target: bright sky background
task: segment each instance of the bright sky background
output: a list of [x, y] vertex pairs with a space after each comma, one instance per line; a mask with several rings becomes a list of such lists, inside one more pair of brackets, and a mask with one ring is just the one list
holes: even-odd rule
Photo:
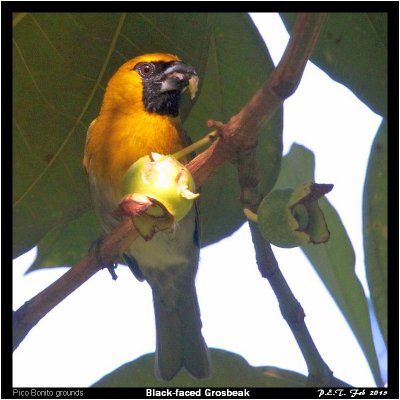
[[[99, 272], [52, 311], [34, 328], [14, 353], [13, 386], [50, 387], [88, 386], [121, 365], [155, 349], [154, 315], [150, 288], [147, 284], [138, 282], [127, 268], [117, 268], [118, 281], [113, 281], [106, 270]], [[271, 365], [307, 374], [306, 366], [299, 349], [286, 323], [281, 316], [276, 299], [267, 281], [261, 278], [256, 265], [247, 223], [232, 236], [202, 250], [200, 267], [196, 282], [202, 316], [204, 336], [209, 347], [221, 348], [238, 353], [254, 366]], [[327, 197], [339, 213], [350, 237], [356, 253], [356, 270], [366, 291], [362, 241], [362, 192], [370, 148], [381, 119], [362, 103], [345, 87], [333, 81], [324, 73], [309, 62], [298, 90], [285, 104], [284, 137], [284, 153], [288, 152], [293, 142], [305, 145], [314, 152], [316, 160], [316, 182], [335, 184], [334, 189]], [[300, 249], [274, 249], [281, 269], [295, 295], [306, 312], [306, 323], [323, 358], [337, 377], [355, 386], [375, 386], [374, 381], [362, 352], [348, 325]], [[13, 267], [13, 307], [17, 308], [64, 273], [65, 267], [39, 271], [23, 276], [36, 254], [33, 250], [15, 261]], [[252, 16], [267, 44], [275, 64], [279, 61], [288, 39], [288, 35], [278, 15], [261, 13]]]

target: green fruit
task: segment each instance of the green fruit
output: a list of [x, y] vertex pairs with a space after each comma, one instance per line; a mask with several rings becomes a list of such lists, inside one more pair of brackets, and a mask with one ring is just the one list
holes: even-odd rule
[[290, 248], [312, 243], [316, 244], [326, 242], [329, 238], [330, 234], [328, 229], [322, 212], [318, 205], [318, 199], [331, 190], [333, 186], [313, 183], [309, 183], [300, 186], [295, 189], [288, 188], [284, 189], [278, 189], [271, 192], [263, 199], [258, 209], [258, 220], [259, 228], [264, 238], [269, 242], [276, 246], [286, 248]]
[[145, 214], [156, 219], [165, 217], [170, 219], [172, 217], [172, 222], [178, 222], [188, 213], [192, 206], [195, 198], [200, 195], [193, 193], [195, 189], [195, 183], [192, 176], [187, 168], [173, 157], [152, 153], [151, 157], [147, 156], [141, 158], [132, 164], [126, 173], [123, 180], [123, 195], [137, 193], [147, 196], [154, 204], [144, 212]]

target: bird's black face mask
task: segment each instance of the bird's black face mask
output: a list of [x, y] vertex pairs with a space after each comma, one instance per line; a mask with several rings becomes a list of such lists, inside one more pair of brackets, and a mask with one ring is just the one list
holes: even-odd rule
[[168, 62], [159, 61], [157, 62], [142, 62], [137, 64], [134, 68], [142, 78], [143, 90], [143, 103], [146, 111], [163, 115], [169, 115], [175, 117], [179, 115], [179, 106], [181, 95], [188, 86], [191, 79], [198, 80], [196, 70], [191, 66], [178, 61]]

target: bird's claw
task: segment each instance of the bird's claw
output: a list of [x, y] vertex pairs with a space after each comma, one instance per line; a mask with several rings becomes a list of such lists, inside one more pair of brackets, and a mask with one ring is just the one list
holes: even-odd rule
[[101, 236], [92, 242], [87, 253], [92, 254], [96, 257], [98, 264], [102, 269], [107, 268], [113, 280], [116, 280], [118, 277], [115, 271], [116, 267], [117, 269], [117, 264], [115, 263], [108, 264], [104, 262], [103, 258], [102, 258], [100, 250], [101, 244], [105, 236]]
[[108, 270], [113, 280], [117, 280], [118, 277], [115, 271], [116, 267], [117, 269], [117, 264], [113, 263], [113, 264], [107, 267]]

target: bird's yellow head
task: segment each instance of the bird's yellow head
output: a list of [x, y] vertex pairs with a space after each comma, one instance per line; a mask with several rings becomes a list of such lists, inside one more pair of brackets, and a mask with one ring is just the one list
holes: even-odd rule
[[106, 91], [101, 112], [113, 111], [119, 111], [125, 113], [141, 111], [163, 115], [178, 116], [180, 98], [183, 91], [189, 86], [191, 92], [196, 91], [198, 79], [195, 69], [191, 66], [182, 62], [179, 58], [171, 54], [157, 53], [152, 53], [139, 56], [128, 61], [121, 66], [109, 81]]

